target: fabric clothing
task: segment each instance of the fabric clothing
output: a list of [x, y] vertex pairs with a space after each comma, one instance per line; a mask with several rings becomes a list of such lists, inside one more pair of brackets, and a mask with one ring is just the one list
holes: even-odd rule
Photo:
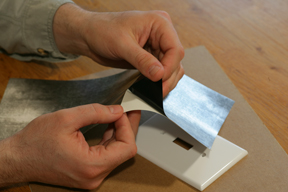
[[70, 0], [1, 0], [0, 3], [0, 52], [4, 53], [16, 59], [24, 61], [37, 60], [42, 60], [52, 62], [69, 61], [78, 57], [75, 55], [61, 53], [58, 49], [55, 42], [53, 32], [53, 18], [58, 8], [65, 3], [74, 3]]

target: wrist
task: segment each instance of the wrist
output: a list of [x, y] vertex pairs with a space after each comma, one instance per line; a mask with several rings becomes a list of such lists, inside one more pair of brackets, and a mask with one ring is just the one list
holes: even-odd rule
[[58, 48], [60, 52], [65, 53], [80, 55], [84, 55], [87, 50], [89, 49], [84, 39], [84, 29], [85, 23], [88, 19], [91, 12], [85, 10], [76, 5], [71, 3], [67, 3], [59, 7], [54, 17], [53, 24], [53, 32], [55, 41]]

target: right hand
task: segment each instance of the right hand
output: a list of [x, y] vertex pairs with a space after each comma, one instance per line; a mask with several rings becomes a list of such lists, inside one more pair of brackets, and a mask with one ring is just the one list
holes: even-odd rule
[[66, 53], [78, 54], [87, 56], [99, 63], [110, 67], [125, 68], [136, 68], [145, 76], [154, 82], [162, 79], [163, 83], [163, 96], [166, 96], [177, 84], [184, 74], [184, 70], [180, 62], [184, 56], [184, 50], [179, 39], [176, 31], [173, 26], [169, 14], [163, 11], [137, 11], [115, 12], [103, 13], [86, 11], [76, 5], [70, 4], [63, 4], [57, 11], [55, 15], [53, 28], [55, 40], [58, 48], [61, 52]]

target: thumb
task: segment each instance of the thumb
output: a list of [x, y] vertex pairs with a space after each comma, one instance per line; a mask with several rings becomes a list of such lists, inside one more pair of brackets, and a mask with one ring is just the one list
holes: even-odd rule
[[80, 128], [88, 125], [95, 124], [101, 124], [110, 123], [114, 122], [122, 116], [123, 112], [123, 108], [119, 105], [114, 105], [106, 106], [99, 104], [87, 104], [89, 105], [84, 105], [72, 108], [66, 109], [61, 110], [54, 113], [59, 120], [60, 118], [63, 124], [63, 122], [70, 127], [71, 127], [70, 131], [76, 131]]
[[164, 68], [158, 59], [156, 58], [150, 53], [145, 50], [137, 44], [136, 43], [132, 43], [132, 44], [126, 47], [124, 53], [124, 59], [127, 61], [136, 68], [145, 76], [151, 80], [156, 81], [161, 80], [164, 74]]

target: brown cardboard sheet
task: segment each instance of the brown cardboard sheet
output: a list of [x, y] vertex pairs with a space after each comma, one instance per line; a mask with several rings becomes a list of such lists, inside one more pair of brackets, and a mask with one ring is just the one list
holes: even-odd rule
[[[219, 134], [226, 139], [247, 150], [249, 154], [243, 159], [208, 187], [205, 190], [205, 192], [246, 191], [260, 192], [278, 191], [276, 192], [288, 191], [288, 156], [249, 105], [241, 95], [214, 59], [204, 47], [198, 47], [187, 49], [183, 63], [186, 75], [214, 90], [234, 100], [235, 103], [222, 128]], [[150, 162], [139, 155], [135, 155], [137, 156], [121, 165], [109, 175], [99, 188], [91, 191], [97, 192], [115, 191], [136, 192], [149, 192], [147, 191], [168, 192], [183, 191], [188, 192], [197, 191], [196, 189], [178, 179]], [[29, 185], [32, 191], [55, 192], [80, 191], [82, 190], [73, 190], [65, 188], [34, 183]], [[89, 144], [96, 144], [99, 140], [99, 135], [104, 130], [94, 129], [87, 132], [86, 136]], [[96, 73], [95, 77], [99, 77]]]

